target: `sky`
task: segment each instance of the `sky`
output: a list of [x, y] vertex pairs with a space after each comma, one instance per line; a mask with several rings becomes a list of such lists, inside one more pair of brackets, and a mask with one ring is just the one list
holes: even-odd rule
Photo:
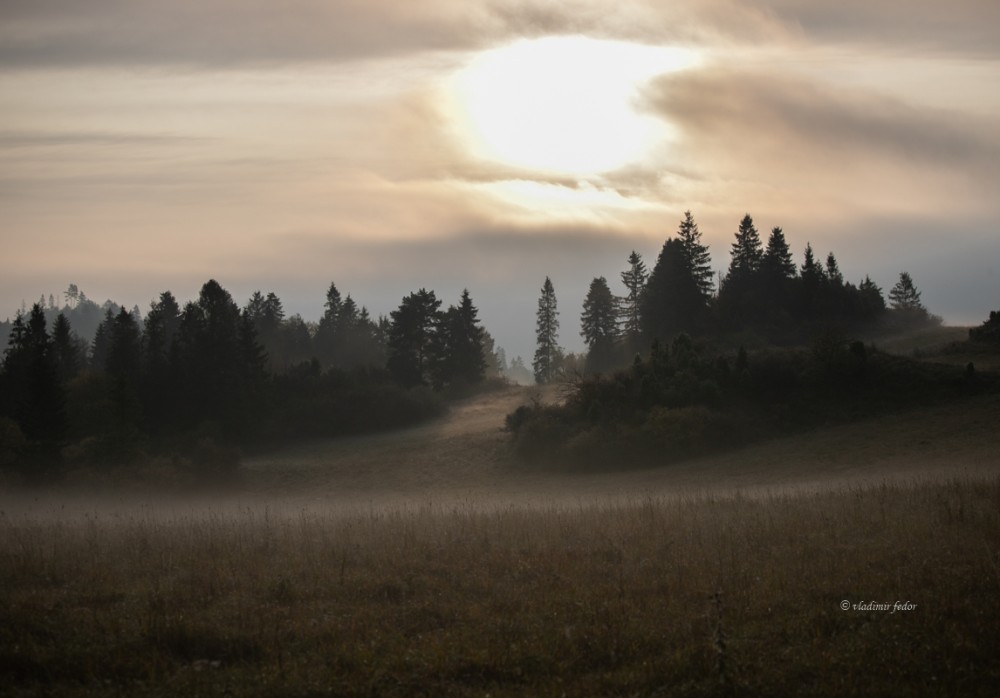
[[559, 301], [562, 345], [580, 351], [579, 314], [589, 281], [601, 275], [621, 294], [620, 275], [633, 248], [652, 266], [663, 242], [691, 209], [720, 271], [728, 266], [730, 245], [742, 215], [750, 213], [763, 235], [781, 225], [799, 261], [807, 241], [822, 256], [833, 250], [847, 279], [856, 283], [869, 274], [887, 292], [904, 269], [910, 272], [928, 308], [952, 324], [978, 324], [1000, 305], [1000, 8], [996, 0], [875, 0], [820, 3], [804, 0], [622, 0], [525, 0], [288, 0], [1, 0], [0, 5], [0, 317], [74, 282], [91, 298], [147, 308], [163, 289], [193, 299], [204, 281], [215, 277], [242, 305], [254, 290], [277, 292], [287, 312], [318, 320], [330, 281], [376, 315], [389, 313], [413, 289], [433, 288], [447, 306], [468, 287], [485, 325], [510, 357], [534, 352], [534, 315], [542, 282], [550, 275]]

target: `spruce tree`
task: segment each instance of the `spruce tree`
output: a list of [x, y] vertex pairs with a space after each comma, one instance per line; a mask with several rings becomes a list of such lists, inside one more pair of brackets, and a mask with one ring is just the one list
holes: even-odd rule
[[697, 226], [689, 209], [678, 227], [678, 237], [682, 243], [686, 259], [690, 272], [706, 302], [711, 298], [714, 292], [714, 273], [711, 267], [711, 258], [708, 246], [702, 243], [702, 235]]
[[615, 362], [615, 348], [618, 338], [618, 326], [615, 300], [604, 277], [599, 277], [592, 281], [583, 305], [583, 311], [581, 317], [581, 334], [588, 347], [586, 363], [588, 372], [595, 373], [605, 371], [613, 367]]
[[550, 278], [546, 276], [540, 295], [536, 317], [536, 349], [533, 361], [533, 367], [535, 379], [538, 384], [545, 384], [554, 379], [558, 371], [561, 353], [558, 343], [558, 331], [559, 325], [556, 295]]
[[843, 286], [843, 276], [840, 271], [837, 261], [833, 252], [830, 252], [827, 257], [826, 262], [826, 277], [829, 282], [835, 286]]
[[921, 295], [914, 284], [911, 276], [908, 272], [904, 271], [900, 273], [898, 281], [890, 291], [888, 295], [892, 309], [899, 311], [910, 313], [926, 313], [926, 310], [922, 304], [920, 299]]
[[886, 309], [886, 305], [882, 290], [878, 285], [876, 285], [867, 274], [865, 278], [858, 287], [858, 292], [860, 300], [860, 313], [863, 320], [870, 321], [875, 319], [882, 315]]
[[61, 311], [57, 316], [52, 333], [52, 346], [57, 375], [60, 383], [64, 385], [77, 374], [81, 366], [81, 358], [78, 341], [72, 330], [69, 322]]
[[627, 290], [626, 296], [621, 300], [622, 332], [627, 350], [630, 354], [638, 351], [640, 346], [641, 326], [641, 300], [648, 277], [648, 273], [640, 254], [633, 250], [628, 259], [629, 269], [621, 273], [621, 279]]
[[324, 306], [324, 313], [319, 322], [315, 339], [318, 356], [322, 364], [329, 366], [335, 365], [336, 345], [336, 330], [342, 303], [340, 292], [332, 281], [326, 293], [326, 300]]
[[439, 388], [448, 385], [471, 385], [481, 382], [485, 376], [486, 362], [484, 355], [484, 331], [478, 321], [478, 311], [473, 304], [468, 290], [464, 289], [458, 306], [450, 306], [446, 312], [441, 315], [435, 344], [435, 355], [433, 359], [435, 386]]
[[407, 387], [425, 384], [431, 379], [432, 364], [434, 355], [433, 346], [438, 324], [440, 302], [432, 291], [421, 289], [404, 297], [398, 309], [390, 313], [391, 323], [388, 332], [387, 348], [388, 352], [387, 367], [393, 379], [399, 384]]
[[769, 237], [766, 249], [762, 258], [761, 267], [766, 276], [770, 279], [790, 279], [796, 276], [796, 266], [781, 227], [774, 227]]
[[705, 308], [705, 299], [688, 263], [683, 241], [670, 237], [664, 244], [648, 281], [642, 298], [641, 313], [644, 335], [650, 340], [667, 341], [680, 332], [693, 332], [698, 326]]
[[750, 215], [746, 214], [740, 223], [731, 248], [731, 261], [728, 274], [728, 278], [735, 281], [750, 277], [759, 271], [763, 257], [762, 244], [757, 230]]

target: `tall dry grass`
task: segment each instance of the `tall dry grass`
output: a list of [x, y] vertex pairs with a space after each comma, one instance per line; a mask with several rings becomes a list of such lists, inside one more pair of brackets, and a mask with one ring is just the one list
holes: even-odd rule
[[[653, 500], [558, 509], [433, 507], [322, 514], [259, 509], [169, 516], [90, 513], [61, 520], [5, 513], [0, 520], [0, 692], [12, 695], [773, 695], [996, 695], [1000, 674], [1000, 481], [869, 486], [819, 494]], [[911, 601], [916, 607], [908, 611], [840, 610], [843, 603]]]

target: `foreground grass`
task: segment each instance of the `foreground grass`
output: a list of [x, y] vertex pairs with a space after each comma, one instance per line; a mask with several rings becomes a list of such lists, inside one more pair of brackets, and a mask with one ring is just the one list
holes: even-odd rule
[[[0, 520], [0, 678], [7, 694], [86, 695], [322, 695], [698, 695], [863, 694], [994, 695], [1000, 680], [1000, 481], [886, 485], [821, 494], [649, 501], [561, 510], [378, 510], [350, 515], [282, 514], [253, 510], [172, 518], [89, 515], [69, 522], [5, 515]], [[840, 610], [843, 602], [911, 602], [912, 610]]]

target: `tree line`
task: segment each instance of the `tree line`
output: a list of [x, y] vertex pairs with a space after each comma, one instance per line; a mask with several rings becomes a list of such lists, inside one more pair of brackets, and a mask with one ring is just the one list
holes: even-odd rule
[[276, 294], [255, 292], [242, 309], [219, 283], [212, 279], [203, 285], [196, 300], [182, 306], [169, 290], [162, 293], [142, 319], [138, 311], [108, 303], [89, 343], [75, 332], [68, 317], [98, 307], [71, 285], [65, 307], [49, 322], [56, 303], [41, 301], [14, 316], [0, 371], [0, 466], [20, 464], [41, 471], [67, 461], [73, 464], [131, 463], [154, 453], [180, 454], [189, 459], [233, 461], [229, 446], [304, 436], [323, 436], [402, 426], [441, 412], [444, 394], [471, 390], [499, 372], [503, 357], [482, 325], [467, 289], [456, 304], [444, 309], [433, 291], [423, 289], [407, 295], [389, 316], [376, 318], [330, 283], [322, 317], [313, 325], [295, 314], [288, 318]]
[[[581, 334], [588, 348], [583, 369], [592, 374], [623, 366], [657, 342], [665, 342], [682, 333], [697, 337], [752, 336], [771, 344], [796, 344], [824, 331], [850, 332], [879, 326], [898, 329], [941, 321], [926, 310], [910, 274], [904, 270], [888, 295], [888, 303], [882, 289], [867, 276], [857, 286], [844, 279], [833, 251], [820, 263], [810, 243], [806, 244], [801, 265], [796, 265], [783, 229], [775, 226], [764, 243], [749, 213], [741, 219], [731, 247], [729, 267], [716, 283], [709, 250], [690, 211], [686, 211], [675, 235], [666, 239], [651, 271], [635, 250], [627, 258], [628, 267], [620, 274], [625, 293], [616, 297], [604, 276], [592, 280], [581, 313]], [[536, 381], [543, 384], [566, 372], [565, 356], [558, 344], [558, 309], [552, 280], [545, 278], [536, 315], [536, 351], [533, 364]]]

